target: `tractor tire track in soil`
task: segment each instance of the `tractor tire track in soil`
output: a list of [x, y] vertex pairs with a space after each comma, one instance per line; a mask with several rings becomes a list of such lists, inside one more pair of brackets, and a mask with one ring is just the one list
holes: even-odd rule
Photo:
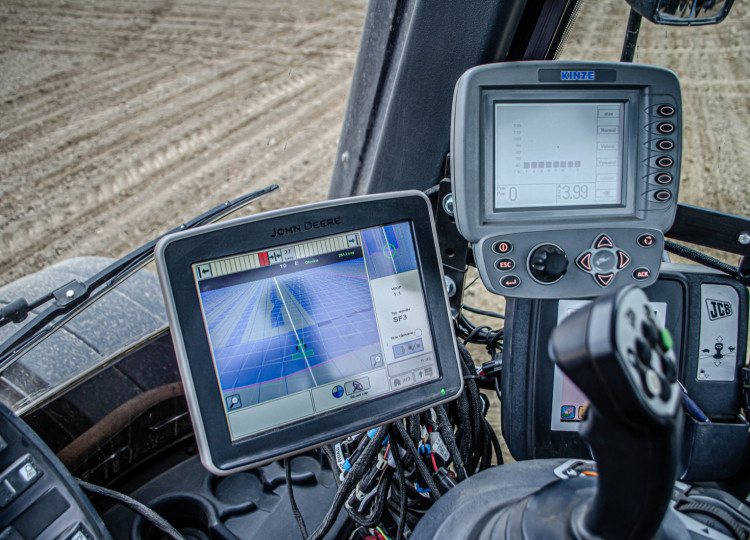
[[40, 0], [0, 4], [0, 176], [0, 285], [69, 257], [94, 254], [116, 257], [221, 202], [275, 182], [283, 191], [254, 205], [257, 211], [325, 199], [366, 4], [363, 0], [255, 2], [242, 3], [139, 1], [91, 3], [82, 0], [64, 3]]

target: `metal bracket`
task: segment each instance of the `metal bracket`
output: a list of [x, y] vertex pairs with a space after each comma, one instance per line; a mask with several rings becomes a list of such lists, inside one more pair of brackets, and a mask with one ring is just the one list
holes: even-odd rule
[[670, 238], [739, 255], [741, 256], [738, 268], [741, 281], [746, 284], [750, 283], [750, 219], [742, 217], [706, 209], [682, 204], [678, 204], [674, 223], [666, 235]]
[[85, 296], [89, 296], [87, 290], [84, 284], [77, 280], [73, 280], [52, 292], [55, 305], [62, 307], [72, 303]]
[[468, 243], [461, 235], [456, 227], [453, 210], [453, 197], [450, 179], [445, 178], [439, 183], [437, 192], [431, 195], [436, 224], [437, 237], [440, 243], [439, 247], [452, 313], [458, 314], [462, 301], [463, 288], [469, 249]]

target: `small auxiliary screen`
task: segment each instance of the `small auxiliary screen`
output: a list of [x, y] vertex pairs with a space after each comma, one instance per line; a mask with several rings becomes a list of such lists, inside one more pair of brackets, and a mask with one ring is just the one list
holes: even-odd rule
[[[550, 429], [554, 431], [577, 431], [579, 423], [585, 415], [588, 404], [588, 398], [562, 371], [556, 364], [554, 370], [552, 407]], [[558, 325], [568, 316], [577, 310], [590, 303], [590, 300], [560, 300], [558, 305], [557, 320]], [[664, 327], [666, 323], [666, 316], [667, 304], [663, 302], [649, 302], [650, 307], [653, 311], [654, 318]]]
[[622, 203], [623, 141], [625, 106], [623, 102], [495, 102], [494, 107], [494, 209], [499, 210], [526, 208], [580, 206], [592, 207], [618, 205]]
[[[405, 221], [320, 238], [193, 264], [192, 268], [214, 368], [232, 441], [284, 426], [306, 418], [416, 386], [440, 378], [410, 222]], [[283, 241], [283, 229], [276, 231]]]

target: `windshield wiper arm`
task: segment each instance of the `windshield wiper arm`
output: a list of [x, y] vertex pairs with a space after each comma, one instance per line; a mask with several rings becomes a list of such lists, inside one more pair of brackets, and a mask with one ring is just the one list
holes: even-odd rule
[[214, 222], [258, 199], [277, 190], [279, 186], [275, 184], [224, 203], [177, 227], [136, 249], [84, 281], [74, 280], [30, 303], [21, 297], [0, 309], [0, 326], [13, 322], [18, 323], [24, 321], [30, 311], [51, 301], [54, 303], [16, 332], [0, 345], [0, 373], [5, 369], [15, 355], [34, 341], [50, 334], [69, 319], [63, 318], [50, 325], [53, 320], [83, 307], [86, 302], [97, 297], [148, 263], [153, 258], [155, 245], [163, 236]]

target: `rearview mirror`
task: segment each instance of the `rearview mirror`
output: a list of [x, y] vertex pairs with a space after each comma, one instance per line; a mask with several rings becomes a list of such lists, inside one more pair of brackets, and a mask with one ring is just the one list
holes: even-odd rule
[[715, 24], [724, 20], [730, 10], [734, 0], [626, 0], [633, 10], [649, 20], [657, 24], [682, 26]]

